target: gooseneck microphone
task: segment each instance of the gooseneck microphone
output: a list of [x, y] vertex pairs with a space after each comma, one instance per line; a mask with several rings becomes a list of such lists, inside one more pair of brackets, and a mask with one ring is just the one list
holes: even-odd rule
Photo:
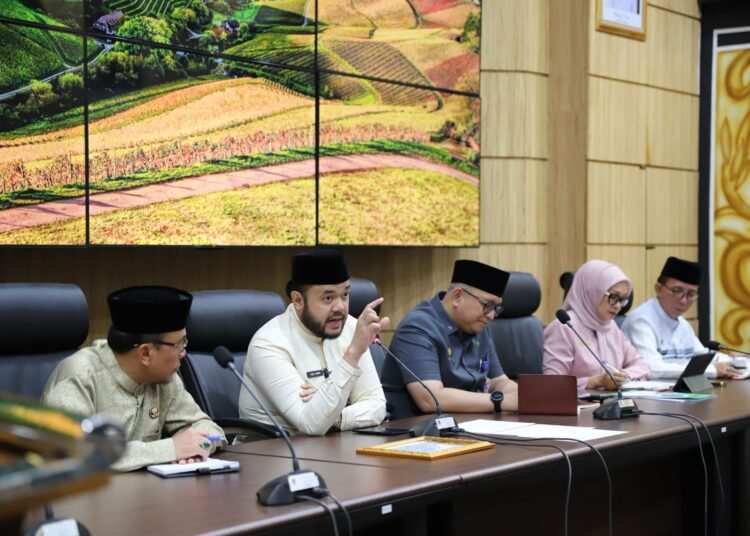
[[302, 492], [314, 488], [326, 488], [325, 482], [322, 477], [312, 470], [301, 470], [296, 454], [287, 433], [260, 399], [256, 395], [236, 369], [232, 353], [224, 346], [217, 346], [213, 352], [213, 357], [222, 368], [227, 368], [233, 372], [243, 386], [270, 419], [273, 425], [280, 433], [288, 447], [292, 458], [293, 472], [270, 481], [258, 490], [257, 497], [261, 504], [270, 506], [292, 504], [297, 500], [297, 492]]
[[737, 353], [748, 356], [750, 356], [750, 352], [745, 351], [733, 348], [726, 347], [717, 341], [711, 339], [705, 346], [710, 350], [715, 351], [719, 351], [724, 350]]
[[413, 437], [425, 436], [440, 437], [442, 430], [451, 430], [457, 426], [455, 420], [452, 416], [443, 414], [437, 398], [431, 389], [429, 389], [419, 377], [412, 371], [382, 343], [378, 336], [374, 342], [384, 350], [388, 356], [392, 358], [396, 363], [402, 367], [426, 390], [433, 400], [435, 404], [436, 410], [435, 416], [423, 423], [416, 425], [410, 429], [410, 436]]
[[640, 412], [634, 400], [623, 398], [621, 389], [609, 370], [602, 360], [596, 355], [578, 332], [573, 326], [569, 314], [564, 309], [560, 309], [555, 313], [558, 321], [570, 328], [577, 337], [583, 344], [591, 355], [596, 359], [617, 389], [617, 399], [608, 399], [602, 402], [598, 408], [593, 413], [595, 418], [603, 420], [616, 420], [631, 417], [637, 417]]

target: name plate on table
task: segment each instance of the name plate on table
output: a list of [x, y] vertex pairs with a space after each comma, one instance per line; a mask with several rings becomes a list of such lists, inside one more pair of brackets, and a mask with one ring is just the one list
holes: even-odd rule
[[440, 459], [453, 456], [493, 448], [494, 444], [487, 441], [472, 440], [455, 438], [421, 436], [409, 439], [385, 443], [369, 447], [360, 448], [356, 450], [357, 454], [377, 455], [429, 460]]

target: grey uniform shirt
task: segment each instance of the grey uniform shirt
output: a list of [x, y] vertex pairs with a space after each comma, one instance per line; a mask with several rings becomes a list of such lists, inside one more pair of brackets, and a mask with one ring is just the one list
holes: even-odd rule
[[[129, 471], [151, 464], [172, 462], [176, 459], [175, 448], [171, 436], [188, 427], [194, 427], [208, 434], [224, 436], [224, 431], [202, 412], [189, 393], [186, 392], [179, 377], [175, 374], [169, 382], [160, 384], [138, 384], [123, 371], [105, 340], [96, 340], [92, 346], [78, 351], [58, 364], [49, 379], [42, 395], [43, 403], [84, 416], [102, 413], [115, 417], [125, 426], [128, 442], [124, 455], [111, 466], [116, 470]], [[213, 443], [212, 449], [219, 445]]]
[[[437, 380], [442, 382], [445, 387], [475, 392], [485, 392], [488, 380], [504, 374], [489, 333], [485, 329], [477, 334], [467, 334], [461, 331], [448, 315], [441, 301], [446, 292], [441, 292], [431, 299], [422, 302], [406, 315], [397, 328], [389, 349], [400, 359], [422, 380]], [[413, 376], [387, 359], [384, 364], [382, 377], [384, 384], [393, 384], [400, 370], [402, 384], [408, 384], [416, 381]]]

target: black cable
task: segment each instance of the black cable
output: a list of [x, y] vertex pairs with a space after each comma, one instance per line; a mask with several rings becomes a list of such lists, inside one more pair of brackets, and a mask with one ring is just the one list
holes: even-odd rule
[[704, 474], [704, 535], [708, 536], [708, 473], [700, 435], [698, 430], [694, 423], [687, 418], [687, 414], [676, 414], [653, 412], [644, 412], [641, 413], [645, 415], [669, 417], [674, 418], [687, 422], [691, 427], [696, 435], [698, 442], [698, 447]]
[[324, 488], [316, 488], [312, 491], [316, 492], [319, 489], [322, 494], [331, 498], [337, 505], [342, 512], [343, 512], [347, 522], [348, 532], [349, 536], [353, 536], [353, 532], [351, 519], [348, 511], [337, 497], [331, 493], [328, 489]]
[[[560, 452], [566, 462], [568, 470], [568, 474], [564, 513], [564, 523], [563, 532], [564, 536], [568, 536], [568, 529], [569, 507], [572, 484], [572, 465], [568, 454], [560, 447], [556, 445], [546, 444], [534, 443], [527, 446], [537, 447], [552, 448]], [[461, 435], [476, 439], [484, 439], [497, 445], [516, 446], [520, 445], [516, 442], [498, 440], [488, 434], [477, 434], [465, 431], [459, 428], [451, 431], [454, 435]]]
[[707, 437], [712, 450], [720, 497], [720, 503], [715, 532], [715, 534], [719, 534], [725, 505], [725, 495], [718, 457], [713, 439], [707, 426], [701, 419], [691, 414], [687, 414], [664, 412], [645, 412], [642, 414], [675, 418], [687, 422], [693, 429], [698, 439], [698, 446], [704, 470], [704, 534], [708, 535], [708, 473], [699, 430], [690, 419], [693, 419], [700, 424]]
[[318, 504], [326, 510], [331, 517], [334, 534], [334, 536], [339, 536], [338, 524], [334, 513], [331, 507], [323, 501], [310, 495], [299, 494], [295, 496], [300, 499], [314, 502]]
[[[504, 437], [503, 440], [514, 441], [522, 443], [537, 441], [568, 441], [580, 443], [586, 446], [597, 455], [601, 462], [608, 484], [608, 517], [609, 535], [613, 536], [613, 488], [610, 474], [607, 463], [599, 450], [593, 445], [587, 441], [573, 438], [565, 438], [549, 437], [533, 438], [511, 437]], [[489, 434], [476, 434], [481, 435], [489, 436]]]

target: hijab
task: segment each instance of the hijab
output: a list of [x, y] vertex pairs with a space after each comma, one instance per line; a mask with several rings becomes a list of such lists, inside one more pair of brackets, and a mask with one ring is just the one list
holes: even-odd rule
[[621, 269], [615, 265], [601, 260], [590, 260], [585, 263], [576, 271], [571, 288], [563, 303], [563, 309], [574, 312], [581, 324], [599, 334], [607, 334], [615, 325], [614, 320], [603, 320], [597, 314], [597, 309], [602, 299], [610, 288], [618, 283], [623, 282], [627, 283], [627, 295], [632, 292], [632, 283]]

